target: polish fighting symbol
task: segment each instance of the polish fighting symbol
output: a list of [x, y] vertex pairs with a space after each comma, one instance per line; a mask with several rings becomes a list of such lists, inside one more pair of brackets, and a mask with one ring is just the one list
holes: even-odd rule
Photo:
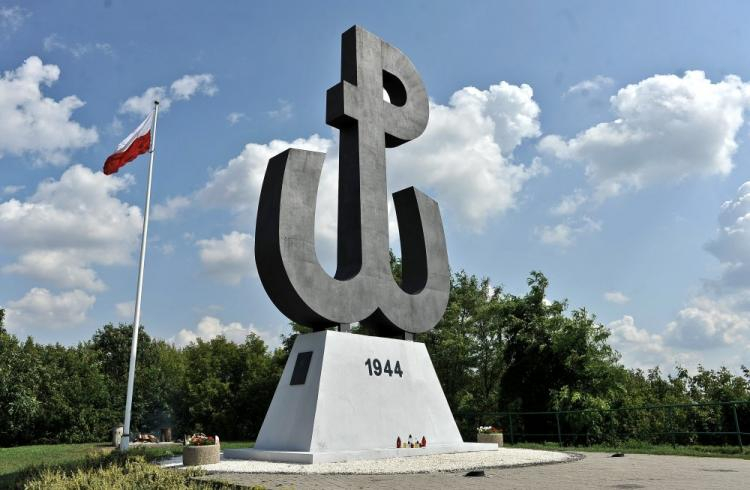
[[[375, 329], [382, 336], [428, 332], [440, 320], [448, 302], [450, 275], [442, 221], [437, 203], [412, 186], [393, 194], [400, 236], [402, 257], [402, 285], [396, 283], [390, 270], [385, 149], [403, 144], [420, 136], [427, 125], [429, 110], [427, 95], [420, 77], [412, 63], [403, 53], [362, 28], [354, 26], [342, 35], [341, 82], [328, 90], [326, 122], [340, 131], [337, 268], [334, 278], [327, 274], [317, 261], [314, 236], [314, 217], [318, 185], [325, 154], [289, 148], [269, 161], [260, 196], [256, 227], [255, 256], [260, 279], [271, 300], [291, 320], [317, 329], [358, 322]], [[390, 101], [384, 101], [383, 90], [387, 91]]]

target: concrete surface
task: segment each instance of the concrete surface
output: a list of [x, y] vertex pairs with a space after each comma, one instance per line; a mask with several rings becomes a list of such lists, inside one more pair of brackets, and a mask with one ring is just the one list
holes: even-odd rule
[[429, 489], [572, 489], [736, 489], [747, 488], [750, 481], [750, 460], [723, 458], [703, 458], [676, 456], [635, 455], [627, 454], [622, 458], [612, 458], [606, 453], [586, 453], [583, 459], [567, 463], [500, 469], [487, 469], [485, 477], [466, 477], [463, 472], [440, 472], [425, 474], [383, 475], [310, 475], [246, 474], [216, 473], [203, 478], [227, 481], [246, 486], [263, 485], [270, 489], [383, 489], [406, 488], [410, 490]]
[[[422, 454], [496, 450], [498, 446], [490, 444], [464, 443], [424, 344], [409, 341], [351, 334], [326, 330], [297, 336], [253, 449], [227, 451], [227, 456], [238, 458], [297, 463], [311, 463], [384, 458]], [[292, 384], [294, 368], [300, 353], [312, 353], [306, 374]], [[396, 449], [397, 437], [406, 442], [410, 434], [420, 441], [424, 435], [428, 443], [425, 449]]]

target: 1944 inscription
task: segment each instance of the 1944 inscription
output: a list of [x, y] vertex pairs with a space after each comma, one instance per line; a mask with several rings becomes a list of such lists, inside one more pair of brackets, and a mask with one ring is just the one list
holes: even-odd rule
[[391, 377], [395, 374], [401, 378], [404, 374], [400, 366], [400, 362], [396, 360], [392, 368], [390, 360], [386, 360], [384, 366], [378, 358], [372, 359], [368, 358], [365, 362], [370, 376], [380, 376], [387, 373]]

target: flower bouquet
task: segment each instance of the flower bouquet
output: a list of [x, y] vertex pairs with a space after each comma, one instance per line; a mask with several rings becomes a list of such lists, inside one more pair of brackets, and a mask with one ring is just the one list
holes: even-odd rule
[[477, 433], [484, 434], [494, 434], [501, 433], [503, 432], [502, 428], [497, 428], [493, 426], [479, 426], [481, 427], [477, 427]]
[[498, 448], [503, 446], [503, 433], [501, 428], [497, 428], [493, 426], [481, 426], [477, 428], [477, 442], [482, 443], [492, 443], [497, 444]]
[[207, 436], [202, 433], [194, 434], [188, 438], [186, 438], [186, 445], [203, 446], [213, 445], [218, 444], [218, 436]]

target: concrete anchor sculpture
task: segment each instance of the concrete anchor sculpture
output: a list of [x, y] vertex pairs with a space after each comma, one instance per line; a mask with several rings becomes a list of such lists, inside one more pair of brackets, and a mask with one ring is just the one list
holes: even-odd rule
[[[340, 130], [338, 256], [336, 276], [330, 277], [319, 264], [314, 250], [314, 218], [317, 189], [325, 155], [320, 153], [290, 149], [270, 159], [261, 191], [256, 228], [255, 254], [259, 275], [270, 298], [287, 317], [318, 331], [297, 337], [253, 449], [225, 450], [225, 456], [297, 463], [310, 463], [498, 449], [493, 445], [463, 442], [424, 344], [411, 341], [414, 333], [429, 331], [439, 321], [447, 305], [450, 280], [443, 226], [437, 203], [413, 187], [394, 193], [403, 259], [403, 281], [399, 287], [390, 273], [385, 150], [418, 137], [426, 128], [429, 107], [426, 92], [416, 69], [403, 53], [356, 25], [342, 35], [342, 81], [327, 92], [327, 122]], [[380, 337], [330, 331], [326, 327], [356, 323], [368, 324]], [[404, 444], [393, 445], [399, 434], [423, 433], [420, 451], [409, 450]], [[383, 101], [383, 90], [387, 91], [390, 101]]]
[[[293, 321], [319, 329], [358, 322], [376, 329], [383, 336], [407, 335], [428, 331], [440, 320], [447, 304], [449, 292], [449, 269], [442, 221], [437, 203], [415, 188], [409, 187], [393, 194], [401, 241], [403, 279], [400, 287], [395, 281], [390, 270], [385, 149], [405, 143], [421, 135], [427, 124], [429, 111], [428, 98], [421, 79], [412, 63], [403, 53], [362, 28], [353, 27], [342, 35], [342, 55], [341, 82], [328, 90], [326, 122], [340, 131], [337, 271], [332, 279], [320, 265], [315, 254], [314, 223], [317, 189], [325, 155], [317, 152], [290, 149], [271, 159], [262, 187], [257, 217], [255, 255], [260, 278], [273, 303]], [[384, 100], [383, 89], [389, 94], [390, 102]]]

